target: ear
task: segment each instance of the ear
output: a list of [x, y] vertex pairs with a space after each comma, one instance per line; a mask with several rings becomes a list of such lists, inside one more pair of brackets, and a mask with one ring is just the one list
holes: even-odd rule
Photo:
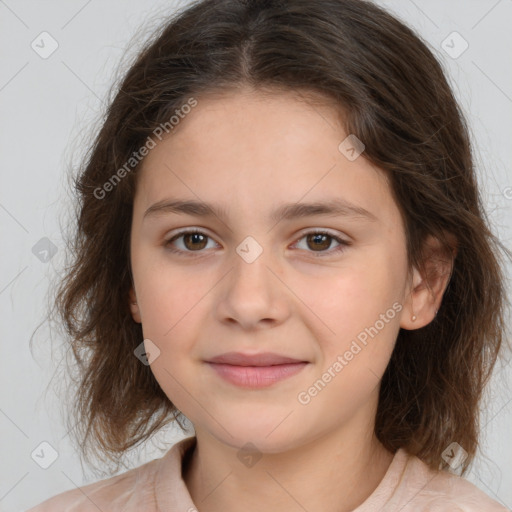
[[140, 311], [139, 307], [137, 303], [137, 300], [133, 287], [131, 287], [129, 293], [129, 297], [130, 305], [129, 305], [133, 320], [138, 323], [141, 323], [141, 318]]
[[417, 329], [429, 324], [435, 317], [441, 305], [442, 299], [449, 282], [453, 269], [454, 262], [457, 252], [457, 242], [453, 235], [445, 233], [451, 249], [448, 251], [442, 247], [441, 241], [430, 234], [425, 241], [423, 248], [424, 274], [414, 267], [408, 287], [400, 324], [401, 328], [412, 330]]

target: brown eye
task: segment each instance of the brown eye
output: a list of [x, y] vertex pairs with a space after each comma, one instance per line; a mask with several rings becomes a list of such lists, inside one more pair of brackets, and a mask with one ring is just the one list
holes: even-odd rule
[[[295, 245], [300, 245], [300, 241], [305, 240], [305, 247], [299, 247], [307, 252], [311, 253], [316, 257], [328, 256], [342, 251], [347, 247], [351, 245], [351, 243], [327, 232], [321, 231], [312, 231], [314, 232], [305, 233]], [[339, 245], [333, 249], [329, 250], [333, 240]]]
[[[203, 232], [197, 231], [182, 231], [164, 242], [164, 246], [172, 252], [186, 255], [192, 253], [201, 253], [207, 247], [208, 241], [212, 239]], [[194, 254], [192, 256], [198, 256], [201, 254]]]
[[183, 242], [186, 248], [192, 250], [199, 250], [204, 249], [207, 243], [208, 237], [201, 233], [192, 232], [194, 233], [188, 233], [183, 235]]
[[314, 234], [308, 234], [306, 238], [307, 238], [308, 247], [312, 248], [314, 250], [324, 250], [329, 248], [331, 244], [332, 237], [329, 235], [321, 233], [316, 233]]

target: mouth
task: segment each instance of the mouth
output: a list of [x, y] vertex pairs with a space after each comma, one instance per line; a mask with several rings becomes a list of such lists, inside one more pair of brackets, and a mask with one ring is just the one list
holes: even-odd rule
[[239, 353], [231, 352], [209, 359], [206, 363], [224, 380], [239, 387], [250, 388], [262, 388], [270, 386], [277, 382], [295, 375], [304, 369], [309, 363], [308, 361], [292, 358], [271, 353], [263, 353], [251, 355]]

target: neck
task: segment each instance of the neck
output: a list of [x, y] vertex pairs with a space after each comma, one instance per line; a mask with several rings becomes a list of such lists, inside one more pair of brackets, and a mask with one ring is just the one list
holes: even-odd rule
[[239, 449], [225, 444], [204, 431], [196, 429], [197, 444], [183, 471], [183, 477], [195, 504], [201, 512], [232, 512], [242, 509], [248, 512], [267, 510], [293, 511], [302, 510], [321, 510], [325, 512], [348, 512], [354, 510], [370, 496], [384, 476], [394, 455], [385, 449], [373, 434], [373, 425], [366, 429], [345, 431], [330, 432], [297, 447], [280, 453], [264, 453], [256, 463], [245, 465], [238, 458]]

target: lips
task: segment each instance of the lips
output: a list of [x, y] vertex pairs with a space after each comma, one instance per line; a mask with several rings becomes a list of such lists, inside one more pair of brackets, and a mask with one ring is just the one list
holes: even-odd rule
[[270, 386], [277, 382], [292, 376], [300, 372], [309, 362], [272, 353], [263, 353], [250, 355], [232, 352], [220, 355], [210, 359], [206, 362], [215, 372], [219, 376], [224, 380], [239, 387], [250, 388], [261, 388]]
[[229, 352], [209, 359], [208, 362], [213, 363], [219, 363], [240, 366], [267, 366], [287, 364], [306, 362], [302, 360], [283, 356], [272, 353], [263, 353], [251, 355], [234, 352]]

